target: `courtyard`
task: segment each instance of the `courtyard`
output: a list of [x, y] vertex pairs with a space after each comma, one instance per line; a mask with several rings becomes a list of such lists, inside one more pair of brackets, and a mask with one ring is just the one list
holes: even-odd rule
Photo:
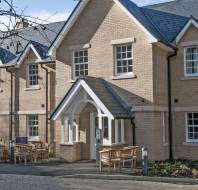
[[[95, 162], [82, 163], [82, 162], [70, 164], [65, 163], [61, 162], [53, 162], [51, 163], [43, 163], [35, 165], [30, 165], [26, 166], [22, 165], [0, 164], [0, 190], [59, 190], [75, 190], [79, 189], [88, 190], [97, 190], [101, 189], [118, 190], [144, 190], [148, 189], [163, 190], [175, 189], [176, 190], [198, 190], [198, 185], [188, 184], [181, 184], [153, 182], [143, 181], [128, 180], [124, 180], [118, 176], [121, 175], [126, 177], [131, 175], [129, 174], [125, 174], [126, 170], [124, 170], [121, 174], [117, 174], [112, 171], [110, 176], [117, 176], [117, 179], [113, 177], [111, 179], [107, 169], [101, 174], [95, 166]], [[117, 180], [120, 178], [122, 180]]]

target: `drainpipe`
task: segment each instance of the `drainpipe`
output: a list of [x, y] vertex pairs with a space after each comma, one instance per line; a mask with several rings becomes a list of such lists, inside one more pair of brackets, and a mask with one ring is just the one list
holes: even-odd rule
[[132, 130], [133, 142], [133, 146], [136, 146], [136, 128], [134, 120], [134, 118], [131, 119]]
[[168, 116], [169, 132], [169, 159], [173, 159], [173, 155], [172, 144], [173, 138], [172, 121], [172, 93], [171, 76], [171, 58], [175, 57], [177, 54], [177, 49], [175, 49], [175, 52], [167, 57], [167, 82], [168, 88], [167, 86], [168, 90]]
[[48, 74], [48, 69], [44, 67], [43, 68], [43, 64], [41, 64], [41, 68], [45, 70], [46, 72], [46, 143], [48, 143], [48, 118], [49, 120], [48, 115], [48, 98], [49, 100], [48, 93], [48, 83], [49, 79]]
[[6, 71], [10, 73], [11, 80], [10, 91], [11, 91], [10, 98], [11, 99], [10, 106], [11, 107], [10, 110], [10, 129], [9, 138], [11, 142], [13, 139], [13, 117], [14, 113], [13, 106], [14, 105], [13, 102], [13, 87], [14, 75], [12, 71], [11, 71], [7, 68], [6, 67]]

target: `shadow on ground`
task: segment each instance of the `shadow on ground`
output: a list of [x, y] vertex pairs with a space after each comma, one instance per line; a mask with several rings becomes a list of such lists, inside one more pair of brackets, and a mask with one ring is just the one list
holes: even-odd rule
[[[24, 166], [24, 165], [1, 164], [0, 165], [0, 174], [24, 175], [45, 176], [49, 176], [54, 177], [63, 176], [76, 175], [80, 174], [81, 175], [86, 174], [84, 175], [91, 174], [109, 174], [108, 169], [106, 168], [105, 167], [102, 173], [100, 172], [98, 167], [96, 167], [96, 163], [94, 162], [88, 161], [72, 163], [66, 163], [62, 161], [48, 161], [46, 162], [39, 163], [37, 164]], [[125, 168], [123, 169], [122, 169], [121, 173], [119, 173], [113, 169], [111, 171], [111, 175], [121, 174], [130, 175], [134, 175], [138, 173], [138, 170], [133, 170], [133, 171], [129, 168]]]

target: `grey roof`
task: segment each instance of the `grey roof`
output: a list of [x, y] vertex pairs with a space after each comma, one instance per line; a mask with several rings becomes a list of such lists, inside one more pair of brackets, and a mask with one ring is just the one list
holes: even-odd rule
[[116, 118], [131, 118], [132, 116], [131, 109], [126, 103], [118, 94], [116, 90], [113, 86], [112, 84], [101, 78], [89, 77], [85, 77], [78, 80], [84, 80], [88, 85], [94, 92], [97, 96], [103, 103], [112, 114]]
[[[41, 57], [43, 59], [47, 59], [47, 52], [49, 47], [58, 34], [65, 22], [55, 22], [57, 23], [52, 23], [43, 25], [39, 25], [35, 27], [29, 27], [17, 30], [17, 34], [16, 37], [11, 36], [13, 37], [6, 38], [3, 40], [1, 40], [0, 58], [3, 64], [10, 64], [17, 61], [20, 57], [20, 56], [25, 50], [28, 45], [28, 44], [32, 44], [37, 51]], [[5, 33], [1, 33], [0, 36], [5, 35], [6, 35], [6, 31]]]
[[198, 0], [174, 0], [176, 1], [172, 1], [164, 3], [163, 3], [147, 6], [146, 6], [147, 8], [155, 10], [160, 11], [177, 15], [187, 17], [193, 16], [194, 17], [197, 19], [198, 19]]
[[198, 1], [196, 0], [179, 0], [171, 2], [153, 5], [143, 7], [139, 7], [134, 3], [130, 0], [119, 0], [138, 21], [157, 39], [162, 42], [168, 45], [174, 46], [175, 39], [178, 34], [182, 29], [191, 17], [191, 15], [195, 17], [196, 18], [198, 18]]
[[86, 83], [92, 90], [100, 100], [106, 107], [111, 113], [114, 117], [118, 119], [131, 118], [133, 117], [133, 113], [131, 107], [127, 105], [127, 104], [117, 92], [117, 91], [112, 84], [104, 80], [104, 79], [92, 77], [86, 76], [88, 77], [85, 77], [77, 79], [65, 96], [56, 108], [51, 115], [51, 119], [53, 117], [59, 108], [60, 107], [61, 107], [63, 102], [67, 97], [76, 84], [77, 83], [81, 80], [84, 80]]

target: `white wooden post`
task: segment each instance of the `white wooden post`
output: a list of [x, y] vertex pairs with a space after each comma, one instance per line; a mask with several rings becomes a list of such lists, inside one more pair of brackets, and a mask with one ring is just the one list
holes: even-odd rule
[[68, 129], [69, 127], [69, 133], [68, 138], [69, 136], [68, 140], [68, 143], [71, 144], [73, 143], [73, 116], [69, 116], [69, 124]]
[[76, 119], [76, 141], [79, 142], [80, 141], [79, 136], [79, 116], [77, 116]]
[[100, 129], [104, 128], [102, 126], [102, 116], [100, 114], [98, 117], [98, 121], [99, 129]]
[[61, 121], [61, 144], [64, 144], [65, 142], [65, 118], [62, 118]]
[[117, 145], [118, 141], [118, 120], [116, 118], [115, 123], [115, 142]]
[[108, 141], [109, 139], [109, 145], [112, 145], [112, 121], [109, 117], [108, 120], [108, 127], [109, 137]]
[[125, 135], [124, 122], [123, 118], [121, 121], [121, 142], [124, 143], [125, 141], [125, 137], [124, 139]]

